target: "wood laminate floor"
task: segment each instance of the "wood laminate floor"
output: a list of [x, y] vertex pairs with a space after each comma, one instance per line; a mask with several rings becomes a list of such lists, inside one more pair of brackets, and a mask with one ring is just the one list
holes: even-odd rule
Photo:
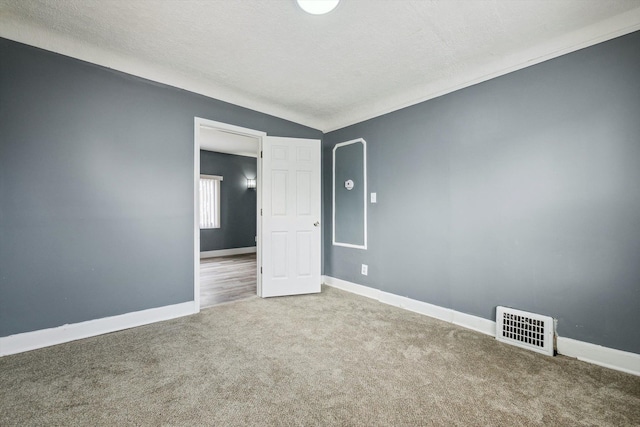
[[256, 295], [257, 278], [256, 275], [256, 253], [238, 255], [203, 259], [200, 262], [200, 304], [201, 308], [207, 308], [222, 303], [248, 298]]

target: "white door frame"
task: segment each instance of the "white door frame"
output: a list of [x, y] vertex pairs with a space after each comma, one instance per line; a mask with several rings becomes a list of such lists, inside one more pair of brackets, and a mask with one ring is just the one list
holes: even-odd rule
[[261, 225], [260, 216], [262, 188], [260, 152], [262, 148], [262, 137], [266, 136], [266, 132], [259, 131], [202, 118], [194, 117], [194, 178], [193, 184], [194, 208], [194, 305], [195, 312], [200, 312], [200, 239], [199, 216], [199, 191], [200, 169], [200, 129], [204, 127], [230, 133], [254, 138], [258, 140], [257, 157], [257, 184], [256, 188], [257, 194], [256, 212], [257, 220], [257, 239], [256, 243], [257, 253], [257, 294], [261, 296], [261, 281], [260, 268], [262, 255], [261, 246]]

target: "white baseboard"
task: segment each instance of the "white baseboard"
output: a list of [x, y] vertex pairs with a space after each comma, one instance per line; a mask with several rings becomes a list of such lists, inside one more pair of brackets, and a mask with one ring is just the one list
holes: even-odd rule
[[328, 276], [324, 276], [324, 283], [329, 286], [374, 299], [383, 303], [435, 318], [489, 335], [495, 336], [495, 322], [475, 316], [463, 313], [450, 309], [386, 292]]
[[[377, 300], [384, 303], [445, 321], [495, 337], [496, 322], [435, 305], [434, 305], [389, 293], [329, 276], [323, 276], [323, 284]], [[579, 360], [635, 375], [640, 376], [640, 354], [623, 351], [597, 345], [568, 338], [557, 337], [557, 353], [570, 357], [574, 357]]]
[[557, 337], [557, 349], [560, 354], [571, 357], [575, 357], [579, 360], [635, 375], [640, 377], [640, 354], [633, 353], [610, 348], [590, 343], [562, 337]]
[[200, 259], [218, 257], [235, 255], [251, 253], [256, 253], [257, 249], [254, 245], [253, 247], [248, 247], [227, 249], [207, 251], [200, 252]]
[[0, 337], [0, 356], [14, 354], [54, 345], [139, 326], [193, 314], [199, 311], [194, 302], [189, 302], [149, 309], [98, 319], [46, 329], [12, 335], [5, 337]]
[[356, 284], [351, 282], [329, 276], [322, 276], [323, 284], [353, 293], [359, 295], [374, 299], [379, 301], [380, 290], [361, 285]]

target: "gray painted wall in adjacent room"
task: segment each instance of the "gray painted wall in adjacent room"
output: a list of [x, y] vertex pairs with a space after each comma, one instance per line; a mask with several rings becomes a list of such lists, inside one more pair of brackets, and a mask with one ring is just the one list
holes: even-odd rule
[[205, 118], [267, 132], [271, 135], [321, 139], [320, 131], [223, 102], [10, 41], [0, 38], [0, 225], [0, 337], [193, 300], [193, 209], [194, 116]]
[[[640, 217], [640, 33], [634, 33], [325, 135], [323, 150], [325, 229], [324, 274], [493, 320], [496, 305], [506, 305], [558, 318], [559, 335], [640, 354]], [[362, 137], [367, 141], [369, 192], [377, 192], [378, 204], [369, 204], [369, 250], [365, 251], [331, 246], [331, 149], [336, 143]], [[360, 263], [369, 264], [369, 276], [360, 276]]]
[[247, 178], [255, 179], [257, 172], [257, 158], [201, 150], [200, 157], [201, 173], [205, 174], [222, 176], [220, 208], [221, 227], [217, 229], [204, 229], [200, 231], [200, 251], [207, 251], [256, 246], [255, 240], [256, 234], [256, 189], [247, 189]]

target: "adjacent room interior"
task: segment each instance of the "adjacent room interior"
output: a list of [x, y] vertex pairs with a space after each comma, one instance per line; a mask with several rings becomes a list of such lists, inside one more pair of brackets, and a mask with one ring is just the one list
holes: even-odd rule
[[257, 155], [259, 147], [257, 139], [202, 126], [199, 130], [200, 160], [200, 222], [199, 226], [200, 250], [200, 309], [224, 303], [256, 296], [257, 288], [257, 188]]
[[0, 425], [640, 425], [640, 70], [640, 6], [636, 0], [322, 1], [336, 7], [324, 15], [303, 11], [304, 0], [208, 2], [136, 0], [115, 2], [3, 0], [0, 4]]

